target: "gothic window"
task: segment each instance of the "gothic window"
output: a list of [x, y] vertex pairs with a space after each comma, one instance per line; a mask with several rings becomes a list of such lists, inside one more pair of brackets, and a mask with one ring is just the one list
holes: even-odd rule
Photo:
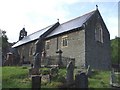
[[102, 26], [101, 25], [97, 23], [96, 25], [95, 32], [95, 40], [103, 43], [103, 33]]
[[50, 40], [46, 41], [46, 48], [47, 50], [50, 49]]
[[68, 46], [68, 36], [63, 36], [62, 39], [62, 46], [65, 47], [63, 46]]

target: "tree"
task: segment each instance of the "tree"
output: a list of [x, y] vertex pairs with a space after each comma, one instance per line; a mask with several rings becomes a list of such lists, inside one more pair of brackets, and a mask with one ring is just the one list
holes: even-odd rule
[[119, 56], [120, 52], [120, 45], [119, 47], [120, 43], [120, 38], [118, 37], [114, 38], [116, 39], [111, 40], [111, 49], [112, 59], [112, 63], [116, 64], [115, 63], [117, 64], [120, 63], [120, 54]]
[[3, 50], [8, 48], [8, 39], [6, 35], [5, 36], [6, 32], [7, 31], [2, 31], [2, 48]]
[[4, 60], [6, 57], [6, 55], [9, 50], [9, 46], [8, 39], [6, 35], [6, 31], [4, 30], [2, 30], [2, 59], [3, 61], [1, 62], [4, 62]]

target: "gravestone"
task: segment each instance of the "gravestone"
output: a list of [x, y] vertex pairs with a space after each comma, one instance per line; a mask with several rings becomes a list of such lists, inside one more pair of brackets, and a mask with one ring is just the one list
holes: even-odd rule
[[32, 90], [35, 89], [36, 90], [36, 89], [40, 90], [41, 86], [41, 76], [37, 75], [36, 76], [32, 76]]
[[83, 72], [79, 73], [81, 74], [76, 74], [75, 77], [75, 87], [78, 88], [88, 88], [88, 76]]
[[40, 40], [36, 41], [35, 46], [35, 51], [33, 55], [34, 55], [34, 68], [40, 68], [41, 64], [41, 60], [43, 48], [43, 40], [42, 39], [38, 39]]
[[74, 78], [73, 80], [74, 72], [74, 66], [72, 61], [70, 61], [67, 66], [67, 71], [66, 78], [67, 84], [68, 86], [74, 83]]
[[32, 74], [36, 75], [35, 74], [35, 72], [37, 76], [39, 73], [39, 69], [41, 66], [41, 59], [43, 47], [43, 39], [38, 39], [40, 40], [36, 41], [35, 46], [34, 59], [33, 68], [31, 68]]
[[[39, 69], [41, 66], [41, 61], [42, 53], [43, 49], [44, 41], [42, 37], [40, 37], [38, 41], [35, 43], [36, 47], [35, 46], [34, 60], [34, 64], [32, 69], [31, 67], [32, 73], [32, 89], [36, 89], [35, 90], [37, 89], [40, 90], [41, 86], [41, 76], [39, 75], [40, 73], [39, 74]], [[34, 74], [34, 75], [33, 76], [33, 74]]]
[[36, 53], [35, 57], [33, 58], [35, 58], [34, 61], [35, 59], [34, 64], [34, 68], [40, 68], [40, 60], [39, 53]]
[[32, 75], [39, 75], [40, 74], [39, 69], [40, 65], [39, 62], [40, 64], [39, 60], [40, 60], [39, 54], [38, 52], [34, 58], [36, 58], [34, 60], [34, 64], [31, 64], [31, 68], [29, 69], [29, 73], [30, 77]]
[[52, 67], [50, 70], [50, 74], [53, 78], [54, 77], [58, 75], [58, 67]]

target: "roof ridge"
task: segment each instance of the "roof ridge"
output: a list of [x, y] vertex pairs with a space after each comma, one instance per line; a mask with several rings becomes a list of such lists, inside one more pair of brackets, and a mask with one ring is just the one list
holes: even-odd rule
[[[91, 13], [96, 11], [97, 10], [92, 10], [94, 11], [89, 12], [77, 17], [65, 22], [60, 25], [67, 23], [68, 22], [70, 22], [81, 17]], [[50, 25], [42, 29], [38, 30], [37, 31], [32, 33], [27, 36], [29, 36], [33, 34], [43, 30], [53, 25], [55, 24], [53, 24], [51, 25]]]
[[[27, 37], [27, 36], [31, 36], [31, 35], [36, 33], [40, 31], [41, 31], [53, 25], [50, 25], [46, 27], [39, 30], [38, 30], [26, 36]], [[54, 25], [54, 24], [53, 24]]]
[[94, 11], [89, 12], [77, 17], [65, 22], [61, 24], [61, 25], [72, 21], [79, 18], [91, 13], [95, 12], [97, 10], [92, 10]]

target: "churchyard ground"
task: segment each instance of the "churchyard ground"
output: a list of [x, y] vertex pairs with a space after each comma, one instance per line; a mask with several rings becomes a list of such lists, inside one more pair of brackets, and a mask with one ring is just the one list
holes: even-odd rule
[[[31, 88], [31, 79], [28, 74], [28, 69], [31, 67], [24, 67], [26, 66], [21, 67], [17, 66], [18, 67], [14, 66], [16, 67], [12, 66], [13, 67], [9, 66], [6, 66], [2, 67], [2, 88]], [[110, 79], [110, 71], [94, 71], [94, 72], [90, 78], [88, 79], [89, 81], [89, 88], [110, 88], [110, 83], [109, 85]], [[59, 69], [58, 74], [58, 75], [51, 80], [51, 84], [48, 80], [42, 80], [41, 87], [44, 88], [57, 88], [63, 85], [64, 85], [66, 74], [66, 68], [62, 68], [64, 69]], [[42, 73], [42, 74], [46, 74], [49, 73], [49, 68], [43, 68], [41, 69]], [[76, 72], [76, 69], [73, 71]]]

